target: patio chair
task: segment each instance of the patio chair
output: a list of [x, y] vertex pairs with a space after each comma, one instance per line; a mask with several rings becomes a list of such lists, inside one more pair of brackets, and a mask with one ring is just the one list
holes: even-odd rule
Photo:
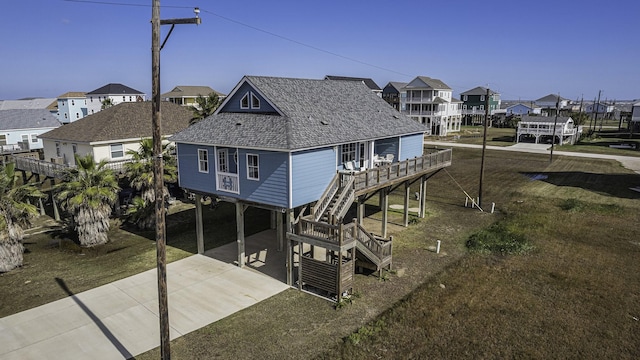
[[393, 162], [394, 156], [394, 154], [386, 154], [385, 158], [386, 162], [390, 163]]

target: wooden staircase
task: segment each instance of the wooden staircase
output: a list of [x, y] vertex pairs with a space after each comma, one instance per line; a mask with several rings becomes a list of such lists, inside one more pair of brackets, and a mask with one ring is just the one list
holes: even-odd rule
[[[336, 226], [343, 223], [344, 217], [355, 200], [355, 177], [347, 174], [338, 174], [332, 180], [323, 195], [312, 209], [311, 219], [316, 222]], [[392, 263], [392, 245], [391, 238], [387, 239], [376, 236], [370, 233], [354, 220], [352, 223], [346, 225], [344, 233], [344, 242], [355, 244], [360, 266], [381, 272], [383, 268], [390, 268]]]

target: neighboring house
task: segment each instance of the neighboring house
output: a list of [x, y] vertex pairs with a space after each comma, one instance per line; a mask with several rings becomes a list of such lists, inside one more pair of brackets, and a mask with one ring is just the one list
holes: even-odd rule
[[606, 117], [611, 117], [613, 113], [615, 108], [613, 104], [601, 103], [590, 103], [585, 106], [584, 111], [585, 113], [592, 114], [597, 113], [598, 115], [602, 114]]
[[631, 117], [630, 124], [629, 126], [631, 131], [636, 132], [640, 132], [640, 102], [633, 104], [631, 110]]
[[550, 94], [539, 99], [535, 100], [535, 105], [545, 110], [548, 115], [555, 115], [557, 108], [561, 110], [569, 105], [569, 99], [564, 98], [556, 94]]
[[226, 95], [215, 90], [208, 86], [176, 86], [169, 92], [165, 93], [161, 95], [162, 100], [184, 106], [199, 106], [194, 100], [199, 96], [207, 97], [211, 93], [217, 94], [220, 99], [224, 99]]
[[87, 107], [87, 114], [89, 115], [94, 114], [102, 110], [103, 101], [109, 98], [112, 106], [124, 102], [138, 102], [145, 101], [145, 94], [139, 91], [118, 83], [110, 83], [90, 92], [86, 93]]
[[[479, 85], [478, 87], [472, 89], [461, 93], [462, 107], [462, 115], [485, 115], [485, 109], [487, 105], [487, 101], [486, 97], [488, 89]], [[488, 100], [489, 106], [489, 115], [493, 115], [495, 111], [500, 109], [501, 103], [500, 94], [494, 91], [489, 90], [490, 95]]]
[[[517, 142], [533, 142], [537, 144], [542, 143], [552, 144], [554, 133], [556, 138], [555, 143], [560, 145], [565, 144], [575, 144], [580, 137], [582, 130], [581, 126], [576, 127], [571, 117], [555, 116], [537, 116], [523, 115], [521, 120], [518, 124], [517, 133]], [[556, 127], [554, 132], [554, 123]]]
[[[408, 201], [410, 183], [418, 181], [422, 190], [426, 185], [426, 174], [451, 164], [450, 149], [423, 155], [423, 139], [426, 128], [395, 110], [360, 82], [244, 76], [213, 115], [171, 137], [177, 148], [180, 186], [196, 194], [196, 199], [204, 195], [235, 203], [238, 232], [238, 265], [243, 266], [246, 261], [244, 239], [244, 212], [248, 206], [270, 210], [280, 246], [285, 247], [283, 224], [287, 224], [287, 281], [291, 286], [297, 282], [298, 287], [312, 286], [338, 296], [349, 290], [353, 278], [356, 250], [378, 270], [391, 264], [391, 242], [386, 238], [386, 212], [388, 208], [388, 190], [391, 185], [404, 186]], [[383, 213], [381, 238], [370, 234], [361, 226], [365, 200], [380, 191]], [[306, 249], [310, 243], [314, 249], [301, 255], [297, 271], [293, 271], [294, 243]], [[357, 201], [357, 223], [344, 218], [353, 201]], [[202, 236], [198, 235], [198, 252], [205, 252]], [[196, 219], [201, 219], [200, 201], [196, 200]], [[196, 233], [202, 234], [202, 221]]]
[[[482, 124], [485, 116], [487, 113], [486, 109], [488, 104], [488, 110], [489, 120], [494, 114], [495, 116], [497, 110], [500, 110], [501, 103], [500, 94], [481, 86], [465, 91], [460, 94], [462, 102], [462, 114], [465, 124]], [[487, 98], [487, 91], [489, 91], [489, 97]], [[487, 124], [491, 127], [491, 121]]]
[[4, 153], [18, 151], [28, 151], [42, 149], [43, 145], [42, 141], [39, 136], [44, 133], [56, 128], [61, 125], [53, 114], [46, 109], [12, 109], [10, 110], [0, 110], [0, 152]]
[[520, 103], [506, 107], [505, 110], [506, 116], [514, 115], [517, 116], [536, 114], [541, 114], [541, 108], [528, 106], [524, 104]]
[[[152, 102], [142, 102], [132, 103], [126, 102], [106, 109], [41, 135], [43, 142], [45, 160], [62, 164], [75, 165], [74, 155], [92, 154], [95, 161], [122, 162], [127, 160], [131, 157], [125, 153], [129, 150], [138, 151], [140, 139], [152, 137]], [[186, 128], [192, 116], [192, 112], [185, 108], [175, 104], [163, 102], [161, 106], [163, 136], [168, 136]]]
[[370, 78], [349, 77], [343, 76], [326, 75], [324, 79], [327, 80], [335, 80], [354, 81], [358, 81], [362, 82], [377, 95], [380, 97], [382, 96], [382, 89]]
[[450, 132], [456, 132], [460, 130], [462, 115], [461, 110], [462, 102], [452, 96], [452, 89], [441, 80], [423, 76], [418, 76], [404, 87], [401, 94], [401, 109], [402, 113], [425, 125], [431, 130], [430, 135], [445, 136]]
[[0, 100], [0, 110], [23, 109], [46, 109], [50, 111], [54, 116], [57, 112], [57, 104], [55, 98], [29, 98], [31, 99], [9, 100]]
[[57, 117], [60, 122], [64, 124], [79, 120], [87, 115], [87, 104], [86, 97], [84, 92], [67, 92], [67, 93], [60, 95], [57, 100]]
[[404, 82], [390, 82], [382, 89], [382, 98], [388, 103], [395, 109], [399, 111], [401, 104], [401, 100], [402, 88], [408, 84]]

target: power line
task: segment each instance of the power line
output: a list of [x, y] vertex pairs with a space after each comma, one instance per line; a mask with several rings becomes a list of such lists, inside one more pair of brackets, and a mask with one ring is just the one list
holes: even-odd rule
[[[296, 40], [287, 37], [237, 20], [200, 8], [201, 12], [215, 16], [226, 21], [258, 31], [280, 39], [321, 52], [346, 60], [381, 70], [393, 73], [407, 77], [411, 77], [413, 76], [395, 70], [383, 67], [370, 63], [343, 55], [327, 50]], [[151, 5], [141, 4], [135, 4], [116, 2], [89, 0], [62, 0], [67, 2], [84, 3], [105, 5], [122, 6], [149, 7]], [[193, 6], [160, 6], [163, 8], [180, 8], [193, 9]]]

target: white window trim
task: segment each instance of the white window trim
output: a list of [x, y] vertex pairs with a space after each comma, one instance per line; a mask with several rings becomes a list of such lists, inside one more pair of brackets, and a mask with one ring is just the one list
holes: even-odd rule
[[[209, 161], [208, 150], [206, 149], [200, 149], [199, 147], [198, 152], [198, 169], [200, 173], [209, 173]], [[203, 164], [205, 165], [206, 169], [203, 170]], [[204, 160], [202, 156], [200, 155], [204, 154]]]
[[37, 143], [38, 141], [38, 134], [31, 134], [31, 143]]
[[[251, 93], [251, 109], [260, 109], [261, 101], [260, 103], [260, 98], [256, 96], [252, 91]], [[254, 104], [255, 101], [257, 101], [257, 105]]]
[[[110, 155], [111, 159], [123, 159], [125, 154], [124, 145], [120, 143], [121, 144], [111, 144], [110, 147]], [[114, 149], [113, 151], [114, 146], [119, 146], [122, 148], [121, 153], [122, 151], [122, 156], [114, 157]], [[119, 152], [121, 151], [117, 151], [115, 152]]]
[[[249, 180], [260, 181], [260, 177], [259, 155], [255, 154], [247, 153], [246, 156], [247, 179]], [[252, 177], [251, 174], [251, 167], [255, 167], [251, 165], [250, 166], [249, 158], [251, 157], [255, 157], [257, 162], [255, 166], [257, 173], [258, 177]]]
[[[218, 149], [216, 155], [216, 164], [218, 172], [227, 173], [229, 173], [228, 153], [228, 149], [226, 148], [222, 148], [224, 149]], [[227, 169], [222, 169], [221, 166], [223, 165], [220, 161], [220, 154], [221, 154], [224, 153], [224, 164], [226, 168]]]
[[[240, 103], [240, 109], [249, 109], [251, 104], [250, 102], [249, 93], [250, 92], [246, 92], [244, 96], [241, 98]], [[246, 99], [246, 105], [245, 107], [244, 103]]]

